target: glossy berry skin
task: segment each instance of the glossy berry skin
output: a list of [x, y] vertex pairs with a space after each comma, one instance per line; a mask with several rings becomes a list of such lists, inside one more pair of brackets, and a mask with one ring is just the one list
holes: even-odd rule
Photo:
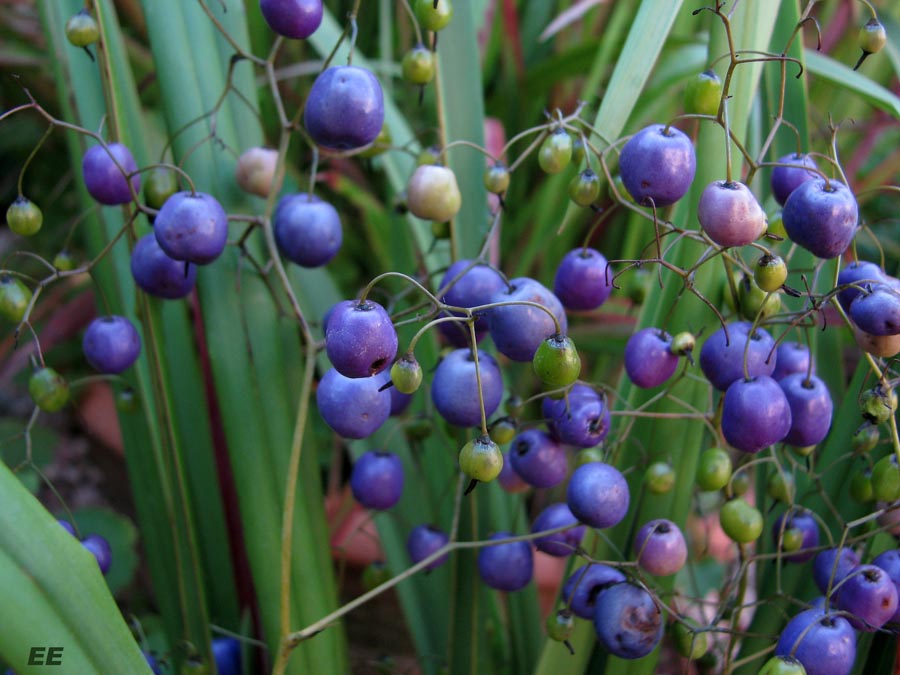
[[854, 615], [847, 619], [853, 627], [861, 631], [872, 632], [880, 628], [895, 615], [898, 607], [898, 599], [897, 588], [887, 572], [877, 565], [863, 564], [851, 571], [834, 590], [835, 602], [838, 608]]
[[[132, 194], [126, 174], [133, 174], [130, 181], [135, 194], [140, 193], [141, 175], [135, 173], [138, 167], [129, 149], [120, 143], [109, 143], [106, 148], [100, 145], [93, 146], [86, 151], [82, 160], [82, 173], [88, 192], [98, 202], [105, 205], [119, 205], [132, 201]], [[116, 161], [122, 168], [117, 166]]]
[[60, 519], [57, 521], [59, 525], [71, 535], [73, 536], [77, 536], [75, 528], [71, 523], [65, 520]]
[[663, 633], [663, 622], [661, 610], [651, 595], [641, 587], [626, 582], [611, 586], [601, 591], [597, 597], [594, 618], [594, 626], [599, 641], [611, 654], [626, 659], [636, 659], [647, 655], [659, 644]]
[[774, 655], [784, 657], [791, 656], [797, 659], [804, 667], [807, 675], [850, 675], [856, 655], [856, 639], [854, 631], [847, 620], [834, 613], [825, 613], [822, 609], [814, 608], [802, 612], [793, 617], [784, 628], [775, 648]]
[[[735, 380], [743, 377], [743, 364], [745, 347], [752, 324], [745, 321], [729, 323], [727, 336], [724, 328], [720, 328], [708, 338], [701, 349], [700, 358], [701, 370], [714, 387], [721, 391], [726, 391]], [[774, 346], [774, 341], [769, 333], [761, 328], [757, 328], [750, 340], [750, 345], [747, 357], [748, 373], [751, 378], [760, 375], [772, 375], [776, 366], [776, 357], [774, 353], [768, 357]]]
[[782, 440], [786, 437], [791, 428], [792, 420], [790, 403], [778, 383], [770, 377], [763, 375], [747, 380], [740, 378], [730, 385], [725, 395], [722, 412], [722, 433], [730, 445], [746, 452], [754, 453]]
[[420, 218], [441, 223], [449, 222], [460, 210], [462, 203], [462, 198], [454, 172], [450, 168], [434, 164], [425, 164], [417, 167], [407, 183], [407, 207], [412, 214]]
[[783, 541], [788, 530], [797, 529], [802, 535], [802, 540], [799, 548], [795, 552], [783, 554], [782, 559], [792, 562], [801, 563], [811, 560], [816, 554], [814, 550], [819, 544], [819, 528], [816, 520], [810, 513], [802, 511], [784, 513], [778, 517], [773, 525], [772, 532], [773, 543], [778, 547], [779, 541]]
[[648, 522], [641, 527], [635, 536], [633, 547], [638, 564], [647, 572], [656, 576], [666, 576], [677, 573], [684, 565], [687, 559], [687, 546], [683, 535], [679, 527], [672, 521], [665, 519], [656, 519]]
[[323, 15], [323, 0], [260, 0], [260, 9], [266, 22], [274, 32], [285, 37], [295, 39], [306, 39], [315, 32], [321, 23]]
[[[896, 549], [888, 549], [877, 556], [872, 560], [872, 564], [884, 570], [887, 576], [891, 579], [900, 596], [900, 550]], [[900, 621], [900, 605], [898, 605], [898, 609], [888, 621], [894, 623]]]
[[733, 181], [715, 181], [707, 186], [701, 196], [698, 206], [698, 219], [703, 230], [712, 241], [723, 247], [734, 247], [746, 245], [757, 239], [765, 233], [767, 225], [765, 213], [756, 198], [745, 184]]
[[416, 0], [414, 6], [414, 11], [417, 19], [423, 29], [436, 32], [441, 30], [447, 26], [452, 18], [453, 14], [453, 8], [451, 0]]
[[[810, 365], [811, 355], [808, 347], [804, 344], [800, 342], [783, 342], [778, 345], [776, 352], [776, 367], [772, 374], [773, 379], [779, 381], [789, 375], [796, 373], [801, 373], [805, 376], [810, 369]], [[813, 362], [811, 372], [815, 374], [815, 365]]]
[[856, 567], [860, 564], [859, 556], [850, 548], [831, 548], [817, 553], [813, 561], [812, 570], [813, 579], [820, 591], [824, 594], [834, 587]]
[[357, 66], [331, 66], [317, 77], [309, 93], [304, 111], [304, 124], [313, 141], [323, 147], [338, 150], [353, 150], [370, 144], [378, 137], [384, 122], [384, 103], [381, 85], [371, 71]]
[[4, 274], [0, 276], [0, 315], [12, 323], [18, 323], [23, 319], [28, 306], [33, 296], [32, 291], [17, 277]]
[[85, 333], [82, 344], [83, 352], [90, 365], [99, 372], [107, 374], [118, 374], [130, 367], [138, 358], [141, 348], [140, 335], [134, 326], [127, 318], [115, 315], [94, 318]]
[[391, 397], [388, 391], [378, 391], [385, 382], [377, 377], [359, 378], [347, 378], [332, 367], [322, 378], [316, 391], [316, 399], [320, 414], [330, 428], [344, 438], [362, 439], [371, 435], [389, 418], [391, 407]]
[[806, 372], [788, 375], [778, 382], [788, 401], [791, 411], [791, 427], [784, 441], [799, 448], [819, 444], [827, 435], [831, 424], [833, 409], [833, 402], [827, 387], [823, 381], [814, 375], [807, 379]]
[[458, 458], [459, 466], [462, 472], [473, 481], [489, 482], [498, 477], [503, 467], [504, 457], [497, 444], [487, 435], [482, 435], [467, 442], [460, 451]]
[[100, 36], [100, 32], [99, 27], [96, 21], [87, 9], [82, 9], [68, 19], [65, 28], [66, 37], [71, 44], [76, 47], [86, 47], [98, 41]]
[[[533, 557], [531, 545], [526, 541], [515, 542], [484, 547], [480, 549], [477, 562], [480, 577], [485, 584], [497, 590], [512, 592], [522, 589], [530, 582], [533, 574]], [[489, 536], [490, 540], [504, 539], [514, 536], [508, 532], [499, 532]]]
[[549, 488], [558, 485], [565, 479], [568, 472], [568, 462], [565, 449], [544, 432], [538, 429], [528, 429], [519, 434], [513, 441], [510, 447], [510, 457], [514, 469], [526, 483], [537, 488]]
[[668, 380], [676, 371], [679, 359], [677, 355], [671, 352], [672, 336], [657, 328], [649, 327], [640, 330], [632, 335], [626, 343], [624, 358], [625, 369], [633, 384], [642, 388], [651, 388], [659, 386]]
[[664, 124], [655, 124], [644, 128], [632, 137], [623, 147], [619, 158], [620, 172], [625, 188], [638, 204], [648, 205], [652, 202], [658, 207], [670, 205], [679, 200], [689, 189], [696, 171], [696, 159], [694, 147], [689, 137], [678, 129], [670, 126], [667, 132]]
[[696, 481], [700, 490], [711, 491], [720, 490], [728, 484], [733, 472], [733, 465], [730, 457], [724, 449], [717, 447], [712, 447], [705, 450], [701, 455], [698, 463]]
[[759, 510], [751, 505], [742, 498], [736, 498], [728, 501], [720, 507], [719, 516], [720, 524], [725, 534], [734, 541], [740, 544], [745, 544], [757, 540], [762, 533], [764, 524], [763, 517]]
[[592, 310], [601, 306], [608, 298], [612, 290], [613, 270], [607, 270], [608, 261], [600, 252], [592, 248], [576, 248], [566, 254], [560, 262], [554, 278], [554, 293], [567, 310]]
[[342, 245], [342, 227], [339, 214], [333, 206], [317, 197], [302, 193], [285, 196], [280, 200], [273, 216], [273, 231], [278, 248], [284, 256], [297, 265], [310, 268], [323, 266], [332, 260], [338, 253]]
[[581, 361], [580, 356], [573, 342], [568, 336], [554, 334], [541, 342], [536, 351], [532, 362], [534, 373], [547, 388], [561, 388], [573, 384], [579, 377], [581, 370]]
[[21, 236], [31, 236], [37, 233], [41, 228], [43, 221], [43, 215], [41, 209], [32, 201], [20, 195], [8, 208], [6, 214], [7, 225], [12, 232]]
[[[449, 543], [449, 537], [441, 530], [431, 525], [423, 524], [414, 528], [410, 533], [407, 539], [407, 551], [413, 564], [420, 562]], [[448, 558], [448, 553], [434, 560], [425, 567], [426, 570], [432, 570], [444, 564]]]
[[493, 307], [488, 314], [489, 329], [495, 345], [502, 354], [515, 361], [531, 361], [542, 341], [551, 336], [560, 333], [566, 334], [568, 326], [564, 308], [559, 300], [552, 292], [537, 281], [526, 277], [521, 277], [510, 280], [511, 289], [505, 288], [492, 296], [491, 302], [527, 301], [542, 305], [551, 311], [560, 325], [559, 331], [547, 312], [534, 306], [515, 304]]
[[816, 178], [803, 183], [793, 191], [785, 203], [782, 216], [785, 229], [791, 240], [821, 258], [828, 259], [836, 257], [845, 251], [855, 236], [858, 224], [858, 208], [856, 200], [851, 191], [841, 182], [832, 180], [827, 183], [824, 179]]
[[900, 292], [883, 283], [867, 285], [866, 290], [858, 294], [850, 304], [850, 317], [859, 329], [871, 335], [878, 336], [891, 336], [900, 334]]
[[[478, 387], [475, 369], [475, 363], [470, 349], [458, 349], [445, 356], [436, 369], [432, 378], [431, 397], [440, 415], [451, 424], [464, 427], [480, 426], [481, 422], [481, 410], [479, 406]], [[500, 369], [493, 357], [479, 350], [478, 355], [485, 414], [489, 418], [497, 409], [502, 399], [503, 383]]]
[[[499, 273], [492, 268], [469, 259], [461, 259], [452, 264], [447, 270], [442, 279], [437, 294], [443, 303], [454, 306], [469, 308], [489, 303], [494, 295], [505, 287], [505, 283]], [[458, 347], [465, 347], [470, 345], [468, 329], [465, 324], [447, 323], [438, 324], [439, 329], [452, 345]], [[488, 330], [487, 316], [479, 315], [475, 321], [476, 338], [480, 339]]]
[[569, 605], [576, 616], [585, 619], [592, 619], [594, 615], [596, 599], [602, 590], [613, 585], [626, 581], [626, 577], [618, 569], [601, 564], [590, 564], [577, 568], [564, 583], [560, 598]]
[[216, 668], [218, 675], [241, 675], [241, 646], [240, 641], [232, 637], [217, 637], [212, 639], [211, 645]]
[[228, 227], [227, 214], [219, 202], [209, 194], [199, 192], [194, 194], [188, 191], [182, 191], [174, 194], [166, 200], [156, 217], [154, 224], [154, 233], [161, 248], [170, 258], [202, 265], [210, 263], [219, 257], [227, 244]]
[[559, 128], [548, 136], [543, 142], [538, 151], [538, 161], [542, 170], [549, 174], [556, 174], [562, 171], [570, 164], [573, 152], [573, 145], [572, 138], [565, 129]]
[[131, 272], [137, 286], [150, 295], [165, 299], [180, 299], [190, 294], [195, 284], [197, 269], [194, 264], [176, 260], [168, 256], [162, 249], [153, 233], [149, 233], [138, 240], [131, 254]]
[[551, 435], [562, 443], [582, 448], [591, 448], [603, 441], [609, 432], [611, 424], [610, 410], [603, 397], [587, 385], [576, 384], [569, 391], [568, 402], [564, 399], [555, 400], [547, 397], [542, 400], [542, 415], [546, 420]]
[[431, 50], [420, 44], [415, 46], [404, 55], [401, 64], [401, 68], [404, 80], [416, 85], [423, 85], [427, 84], [433, 80], [435, 73], [435, 57]]
[[97, 561], [99, 567], [102, 574], [106, 575], [112, 564], [112, 551], [109, 542], [103, 537], [99, 535], [93, 534], [84, 538], [81, 542], [83, 547], [93, 554]]
[[404, 480], [404, 473], [402, 463], [399, 457], [394, 453], [379, 451], [368, 451], [358, 458], [353, 466], [350, 479], [350, 485], [354, 498], [363, 506], [369, 509], [380, 510], [389, 509], [397, 503], [402, 495]]
[[819, 177], [817, 172], [818, 166], [814, 159], [810, 155], [804, 154], [792, 153], [778, 158], [777, 163], [796, 166], [777, 166], [773, 168], [770, 181], [773, 196], [778, 203], [783, 206], [792, 192], [803, 183]]
[[707, 70], [693, 77], [688, 83], [685, 89], [684, 102], [686, 112], [694, 114], [717, 115], [720, 103], [724, 84], [714, 70]]
[[332, 308], [325, 332], [326, 353], [337, 371], [346, 377], [355, 378], [364, 378], [377, 374], [390, 367], [396, 357], [398, 346], [398, 338], [390, 316], [380, 304], [368, 299], [364, 301], [352, 300], [342, 301]]
[[628, 485], [620, 471], [611, 465], [599, 462], [591, 462], [578, 467], [572, 474], [567, 489], [566, 501], [571, 511], [579, 521], [596, 528], [609, 528], [619, 523], [627, 513], [630, 497]]
[[[866, 283], [874, 284], [885, 281], [887, 277], [878, 264], [866, 261], [854, 261], [843, 267], [838, 276], [838, 286], [843, 286], [849, 284], [857, 284], [861, 287], [865, 287]], [[837, 292], [838, 301], [845, 312], [849, 312], [852, 302], [861, 293], [860, 288], [849, 287]]]
[[578, 521], [565, 503], [555, 503], [547, 506], [535, 519], [530, 532], [535, 533], [570, 525], [576, 526], [567, 530], [539, 538], [534, 540], [535, 548], [554, 557], [566, 557], [572, 555], [580, 544], [585, 531], [584, 526], [578, 525]]

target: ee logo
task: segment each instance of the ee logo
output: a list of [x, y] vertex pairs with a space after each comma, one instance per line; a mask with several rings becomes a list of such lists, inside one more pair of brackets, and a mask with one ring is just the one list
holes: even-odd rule
[[47, 666], [57, 666], [62, 665], [62, 661], [63, 647], [31, 647], [28, 660], [28, 665]]

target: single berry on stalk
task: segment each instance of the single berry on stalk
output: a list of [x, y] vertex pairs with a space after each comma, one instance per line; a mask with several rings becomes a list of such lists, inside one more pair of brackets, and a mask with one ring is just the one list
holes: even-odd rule
[[266, 22], [273, 31], [281, 36], [293, 39], [305, 39], [312, 35], [321, 24], [323, 16], [323, 0], [260, 0], [260, 9]]
[[41, 209], [32, 201], [20, 195], [8, 208], [6, 214], [6, 218], [7, 224], [11, 231], [21, 236], [31, 236], [37, 233], [41, 228], [43, 221], [43, 215]]
[[[525, 541], [520, 541], [501, 544], [490, 545], [480, 549], [478, 556], [477, 563], [479, 574], [483, 582], [492, 588], [503, 591], [512, 592], [522, 589], [531, 581], [533, 573], [533, 555], [530, 542]], [[489, 537], [490, 541], [509, 538], [513, 536], [510, 532], [497, 532]]]
[[[131, 152], [126, 146], [119, 143], [110, 143], [105, 147], [101, 145], [94, 145], [85, 152], [82, 161], [82, 174], [89, 194], [98, 202], [105, 205], [120, 205], [132, 201], [132, 190], [139, 195], [141, 186], [141, 176], [137, 172], [137, 164]], [[129, 182], [127, 175], [132, 175]]]
[[[451, 352], [442, 359], [433, 375], [431, 389], [432, 400], [439, 414], [451, 424], [464, 427], [480, 426], [482, 419], [474, 357], [470, 349], [458, 349]], [[502, 399], [503, 389], [502, 374], [495, 360], [485, 352], [478, 351], [478, 362], [485, 416], [489, 418], [497, 409]]]
[[283, 255], [292, 262], [303, 267], [313, 268], [323, 266], [332, 260], [340, 250], [343, 242], [342, 224], [337, 210], [330, 204], [313, 195], [298, 193], [284, 196], [279, 201], [273, 216], [273, 230], [277, 246]]
[[156, 217], [154, 224], [154, 233], [161, 249], [171, 258], [200, 265], [209, 264], [218, 258], [223, 252], [227, 242], [228, 226], [227, 214], [219, 202], [208, 193], [183, 191], [174, 194], [166, 200]]
[[165, 299], [176, 299], [185, 297], [192, 291], [196, 279], [197, 267], [192, 263], [176, 260], [168, 256], [162, 249], [153, 233], [149, 233], [140, 238], [132, 251], [131, 260], [131, 272], [136, 284], [148, 294]]
[[677, 128], [660, 124], [654, 124], [639, 131], [623, 146], [619, 159], [621, 177], [626, 189], [638, 204], [647, 205], [653, 204], [657, 207], [668, 206], [678, 201], [689, 189], [696, 171], [696, 154], [691, 139]]
[[393, 507], [399, 500], [402, 494], [404, 481], [404, 474], [402, 462], [396, 454], [384, 451], [368, 451], [359, 457], [354, 464], [350, 479], [350, 485], [354, 498], [363, 506], [369, 509], [384, 510]]
[[330, 149], [344, 151], [359, 149], [374, 142], [381, 131], [384, 121], [384, 104], [383, 93], [380, 83], [371, 71], [357, 66], [331, 66], [321, 73], [315, 80], [307, 98], [304, 110], [304, 124], [312, 140], [320, 146]]
[[118, 374], [130, 367], [137, 359], [141, 350], [141, 338], [136, 328], [126, 317], [114, 315], [95, 318], [91, 323], [85, 333], [82, 344], [84, 355], [94, 369], [105, 374]]
[[351, 300], [342, 301], [332, 308], [325, 331], [325, 342], [326, 352], [334, 368], [343, 375], [352, 378], [366, 378], [381, 372], [390, 367], [396, 356], [398, 345], [398, 337], [390, 316], [382, 305], [372, 300], [367, 299], [363, 301]]

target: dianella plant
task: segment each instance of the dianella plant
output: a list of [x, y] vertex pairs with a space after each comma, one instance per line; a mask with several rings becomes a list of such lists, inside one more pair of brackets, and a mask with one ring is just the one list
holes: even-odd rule
[[[900, 7], [887, 0], [578, 0], [12, 0], [0, 8], [0, 147], [5, 225], [0, 235], [3, 405], [0, 476], [0, 665], [7, 673], [156, 674], [528, 673], [844, 675], [895, 673], [900, 612], [900, 438], [896, 421], [900, 307], [896, 212], [900, 194]], [[88, 433], [122, 452], [78, 471], [68, 450]], [[85, 501], [84, 481], [99, 471], [111, 486]]]

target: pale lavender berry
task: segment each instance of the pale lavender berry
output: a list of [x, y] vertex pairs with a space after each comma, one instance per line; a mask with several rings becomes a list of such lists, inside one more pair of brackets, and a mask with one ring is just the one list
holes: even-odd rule
[[666, 576], [677, 573], [684, 565], [687, 559], [687, 546], [683, 535], [679, 527], [672, 521], [665, 519], [656, 519], [648, 522], [640, 528], [635, 536], [633, 547], [640, 567], [649, 573], [658, 576]]
[[513, 468], [526, 483], [537, 488], [548, 488], [556, 486], [564, 480], [568, 472], [568, 461], [564, 448], [547, 434], [539, 429], [529, 429], [522, 432], [512, 441], [509, 452]]
[[625, 369], [632, 382], [637, 386], [643, 388], [650, 388], [658, 386], [667, 381], [676, 371], [679, 360], [678, 355], [671, 353], [672, 337], [668, 333], [657, 328], [650, 327], [639, 330], [630, 337], [626, 344], [624, 356]]

